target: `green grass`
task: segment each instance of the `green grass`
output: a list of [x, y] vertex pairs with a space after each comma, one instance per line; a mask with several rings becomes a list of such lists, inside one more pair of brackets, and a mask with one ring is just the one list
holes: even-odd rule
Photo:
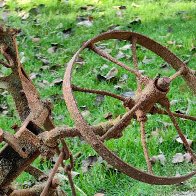
[[[25, 57], [24, 64], [27, 73], [39, 73], [41, 77], [37, 77], [33, 81], [43, 99], [51, 99], [54, 105], [53, 114], [54, 120], [56, 125], [65, 125], [73, 126], [74, 124], [69, 115], [64, 102], [61, 98], [62, 94], [61, 86], [49, 86], [56, 78], [63, 78], [66, 64], [85, 41], [100, 33], [108, 30], [109, 26], [115, 25], [119, 25], [119, 29], [137, 32], [146, 35], [167, 47], [179, 57], [184, 60], [190, 59], [188, 66], [196, 70], [196, 57], [195, 51], [191, 51], [191, 47], [196, 46], [196, 2], [186, 0], [176, 1], [160, 0], [134, 1], [138, 6], [134, 6], [133, 1], [123, 0], [124, 1], [106, 0], [98, 1], [94, 0], [82, 1], [77, 0], [64, 3], [56, 0], [16, 1], [7, 1], [8, 6], [0, 10], [0, 14], [7, 9], [9, 16], [6, 22], [7, 25], [21, 29], [23, 31], [17, 38], [19, 46], [20, 55]], [[82, 161], [90, 155], [96, 154], [88, 144], [76, 138], [68, 140], [70, 149], [73, 153], [82, 152], [82, 156], [77, 159], [74, 170], [81, 174], [73, 179], [75, 184], [89, 196], [99, 192], [104, 192], [107, 196], [114, 195], [122, 196], [127, 195], [171, 195], [176, 192], [191, 190], [195, 190], [196, 179], [193, 178], [182, 185], [166, 186], [158, 186], [145, 184], [132, 179], [114, 170], [108, 168], [103, 164], [96, 163], [87, 173], [82, 173], [81, 166]], [[183, 164], [173, 165], [171, 162], [173, 156], [178, 152], [185, 152], [183, 146], [175, 141], [177, 134], [173, 126], [165, 127], [163, 122], [171, 123], [168, 117], [157, 115], [155, 116], [149, 115], [149, 120], [146, 127], [150, 156], [157, 155], [162, 151], [166, 157], [167, 161], [165, 165], [155, 164], [153, 168], [156, 174], [168, 176], [176, 175], [177, 173], [184, 174], [194, 168], [192, 164]], [[115, 90], [113, 83], [107, 82], [101, 82], [96, 79], [97, 73], [100, 73], [100, 69], [103, 64], [107, 64], [108, 68], [101, 73], [105, 74], [113, 67], [117, 67], [119, 71], [117, 77], [119, 78], [127, 72], [113, 64], [102, 59], [95, 54], [89, 51], [84, 51], [81, 55], [85, 61], [85, 65], [77, 67], [74, 71], [73, 83], [83, 87], [107, 90], [119, 94], [128, 91], [134, 91], [136, 88], [135, 78], [129, 74], [127, 82], [123, 84], [121, 90]], [[140, 136], [138, 123], [132, 121], [132, 123], [126, 130], [124, 135], [121, 139], [108, 141], [106, 145], [120, 156], [124, 160], [139, 168], [146, 170], [145, 162], [140, 141]], [[104, 121], [104, 114], [112, 111], [114, 118], [125, 112], [120, 102], [111, 98], [105, 98], [104, 102], [99, 106], [95, 106], [95, 95], [90, 95], [79, 93], [75, 93], [76, 98], [79, 106], [86, 106], [91, 114], [85, 119], [91, 124], [96, 124]], [[189, 98], [191, 101], [189, 115], [196, 115], [196, 99], [192, 92], [189, 91], [184, 81], [180, 77], [173, 82], [168, 96], [170, 100], [179, 100], [173, 107], [172, 105], [172, 110], [186, 110]], [[149, 51], [139, 48], [138, 53], [139, 69], [144, 70], [148, 76], [155, 77], [159, 72], [163, 75], [170, 75], [175, 72], [172, 68], [164, 69], [159, 68], [164, 61]], [[9, 107], [9, 111], [7, 115], [0, 114], [0, 127], [6, 130], [11, 130], [11, 125], [19, 122], [18, 117], [14, 110], [12, 99], [9, 95], [0, 99], [1, 103], [7, 103]], [[188, 138], [193, 140], [192, 148], [196, 151], [196, 139], [195, 132], [196, 122], [179, 120], [179, 124]], [[91, 27], [77, 26], [76, 18], [79, 16], [86, 16], [88, 15], [93, 17], [93, 24]], [[118, 49], [128, 43], [113, 40], [104, 42], [111, 49], [114, 56], [118, 53]], [[41, 61], [36, 58], [37, 53], [50, 61], [49, 67], [60, 64], [55, 70], [48, 69], [41, 71], [43, 65]], [[31, 9], [40, 5], [44, 4], [37, 15], [31, 12], [27, 19], [22, 20], [18, 13], [23, 11], [27, 12]], [[24, 184], [24, 182], [33, 181], [32, 177], [24, 173], [17, 180], [19, 184]], [[33, 164], [36, 166], [48, 172], [48, 164], [40, 162], [38, 158]], [[56, 53], [48, 54], [47, 50], [51, 47], [51, 43], [58, 43], [59, 47]], [[123, 18], [116, 15], [117, 10], [114, 6], [125, 5], [127, 9], [122, 10]], [[91, 11], [84, 11], [79, 8], [88, 4], [93, 4], [96, 8]], [[72, 28], [72, 33], [68, 38], [64, 38], [61, 32], [68, 28]], [[128, 24], [136, 18], [141, 18], [141, 24], [131, 25]], [[147, 64], [141, 63], [145, 56], [153, 59]], [[160, 133], [158, 137], [152, 137], [151, 132], [159, 129]], [[65, 182], [62, 187], [71, 195], [69, 186]], [[40, 42], [36, 43], [32, 42], [32, 37], [40, 37]], [[130, 65], [130, 59], [120, 59]], [[7, 70], [1, 68], [1, 72], [6, 74]], [[159, 143], [160, 135], [163, 139], [163, 143]], [[48, 82], [42, 87], [43, 80]], [[130, 57], [130, 51], [124, 52]], [[175, 44], [168, 43], [175, 40]]]

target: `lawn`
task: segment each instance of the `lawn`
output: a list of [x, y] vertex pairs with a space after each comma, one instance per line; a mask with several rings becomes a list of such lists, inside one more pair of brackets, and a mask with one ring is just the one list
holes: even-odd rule
[[[195, 70], [196, 66], [196, 2], [187, 0], [143, 0], [139, 1], [125, 0], [120, 1], [114, 0], [84, 0], [67, 1], [49, 0], [8, 0], [5, 5], [0, 8], [1, 23], [22, 30], [17, 37], [19, 48], [20, 57], [25, 69], [33, 81], [43, 99], [50, 100], [53, 104], [52, 116], [56, 125], [63, 125], [74, 126], [74, 122], [70, 117], [62, 96], [62, 80], [67, 64], [76, 51], [80, 48], [83, 42], [103, 32], [110, 30], [124, 30], [137, 32], [147, 36], [167, 47], [181, 59], [186, 62], [188, 66]], [[84, 172], [84, 162], [91, 156], [99, 156], [83, 139], [75, 138], [73, 139], [66, 139], [73, 154], [80, 152], [81, 156], [76, 159], [74, 171], [78, 174], [74, 178], [75, 185], [81, 189], [77, 195], [93, 195], [97, 193], [104, 193], [108, 196], [115, 195], [121, 196], [135, 195], [146, 196], [171, 195], [185, 191], [196, 191], [196, 177], [180, 185], [167, 186], [149, 185], [132, 179], [110, 167], [107, 163], [99, 158], [88, 171]], [[90, 51], [86, 50], [81, 54], [81, 58], [77, 63], [73, 72], [73, 83], [79, 86], [104, 90], [123, 95], [127, 94], [132, 95], [136, 89], [135, 77], [112, 63], [107, 61]], [[186, 153], [184, 146], [176, 141], [177, 133], [170, 120], [167, 116], [155, 115], [148, 115], [148, 121], [146, 127], [148, 146], [151, 157], [162, 154], [167, 158], [163, 165], [158, 162], [152, 167], [156, 175], [171, 176], [180, 175], [190, 172], [194, 168], [193, 164], [184, 162], [175, 164], [171, 162], [173, 157], [176, 153]], [[86, 120], [93, 125], [106, 121], [105, 116], [111, 111], [113, 119], [126, 112], [120, 101], [110, 98], [76, 92], [75, 96], [79, 106]], [[127, 127], [122, 138], [108, 141], [106, 145], [124, 160], [138, 168], [146, 171], [146, 166], [141, 144], [139, 126], [135, 120]], [[182, 78], [177, 78], [172, 84], [168, 97], [172, 104], [172, 111], [179, 111], [196, 117], [196, 97], [188, 88]], [[166, 76], [172, 75], [175, 71], [159, 57], [144, 48], [138, 47], [139, 69], [147, 75], [153, 78], [159, 74]], [[11, 131], [11, 125], [20, 123], [11, 97], [3, 93], [0, 99], [0, 128]], [[124, 41], [108, 40], [99, 45], [124, 63], [132, 66], [131, 53], [125, 46], [130, 43]], [[195, 121], [178, 120], [179, 124], [187, 138], [192, 140], [192, 149], [196, 151]], [[17, 180], [18, 186], [23, 188], [32, 185], [35, 180], [24, 172]], [[54, 159], [44, 163], [39, 157], [33, 165], [48, 172], [54, 163]], [[113, 67], [119, 71], [111, 80], [101, 81], [100, 76], [106, 76]], [[65, 180], [62, 184], [62, 189], [71, 195], [70, 187]], [[8, 70], [1, 67], [1, 74], [8, 74]]]

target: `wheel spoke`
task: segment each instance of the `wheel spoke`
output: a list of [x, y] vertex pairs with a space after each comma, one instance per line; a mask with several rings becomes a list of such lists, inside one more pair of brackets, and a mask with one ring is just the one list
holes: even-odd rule
[[64, 154], [63, 150], [62, 150], [52, 170], [50, 174], [46, 184], [41, 194], [40, 195], [40, 196], [44, 196], [48, 195], [48, 191], [51, 185], [53, 179], [61, 163], [63, 162], [64, 158]]
[[98, 49], [95, 45], [91, 44], [91, 46], [89, 46], [90, 49], [99, 55], [108, 60], [116, 64], [125, 69], [133, 74], [137, 75], [135, 76], [137, 77], [141, 77], [141, 78], [143, 77], [141, 73], [138, 73], [140, 72], [136, 70], [129, 67], [123, 63], [119, 61], [107, 53], [102, 50]]
[[125, 100], [127, 99], [122, 96], [114, 94], [113, 93], [102, 90], [98, 90], [83, 88], [73, 85], [72, 86], [72, 90], [77, 91], [89, 93], [91, 93], [103, 95], [109, 96], [124, 102], [125, 101], [127, 101]]
[[179, 135], [185, 147], [192, 157], [194, 162], [196, 162], [196, 156], [192, 149], [190, 147], [185, 136], [184, 135], [178, 124], [178, 122], [177, 122], [175, 117], [171, 111], [169, 107], [168, 109], [166, 106], [166, 110], [171, 120]]
[[[136, 48], [137, 39], [138, 38], [134, 37], [132, 39], [131, 51], [132, 49], [132, 55], [133, 63], [136, 71], [137, 70], [139, 73], [138, 65], [138, 61], [137, 57]], [[137, 93], [141, 93], [142, 89], [142, 84], [140, 80], [140, 77], [137, 77], [137, 84], [138, 90], [137, 88]]]
[[149, 156], [149, 154], [146, 141], [145, 128], [145, 122], [143, 121], [140, 122], [141, 139], [143, 149], [144, 155], [146, 162], [148, 170], [149, 173], [152, 174], [153, 174], [152, 167]]
[[123, 130], [124, 129], [129, 125], [130, 121], [132, 118], [136, 110], [140, 107], [140, 103], [136, 104], [133, 108], [123, 115], [123, 116], [119, 122], [118, 122], [105, 133], [101, 138], [102, 142], [103, 141], [107, 139], [109, 139], [113, 137], [113, 135], [119, 135], [117, 134], [121, 135]]
[[[191, 116], [184, 114], [177, 113], [173, 112], [171, 112], [174, 117], [176, 117], [181, 118], [189, 120], [196, 121], [196, 117], [195, 116]], [[153, 114], [159, 114], [168, 115], [168, 113], [164, 110], [160, 108], [155, 107], [157, 108], [154, 108]]]
[[182, 75], [183, 71], [184, 73], [185, 68], [183, 67], [179, 69], [176, 73], [169, 77], [171, 81], [178, 77], [178, 76]]

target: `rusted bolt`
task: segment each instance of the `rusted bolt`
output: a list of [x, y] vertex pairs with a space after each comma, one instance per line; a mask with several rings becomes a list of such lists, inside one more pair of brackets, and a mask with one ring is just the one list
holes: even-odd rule
[[51, 187], [52, 189], [56, 189], [59, 185], [60, 182], [59, 181], [57, 178], [54, 178], [51, 183]]
[[156, 85], [159, 90], [163, 91], [167, 91], [169, 88], [170, 82], [170, 78], [166, 77], [161, 77], [163, 78], [159, 78], [157, 81]]

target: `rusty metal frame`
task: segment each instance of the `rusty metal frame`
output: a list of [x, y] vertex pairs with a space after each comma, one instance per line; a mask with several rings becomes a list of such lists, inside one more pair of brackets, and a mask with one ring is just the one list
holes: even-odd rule
[[[75, 122], [75, 128], [70, 128], [66, 126], [59, 127], [55, 127], [51, 119], [51, 103], [42, 101], [32, 82], [26, 74], [18, 56], [18, 51], [16, 43], [16, 38], [17, 30], [0, 27], [0, 51], [6, 61], [0, 61], [1, 64], [11, 70], [11, 74], [0, 78], [0, 88], [8, 91], [12, 96], [22, 123], [17, 132], [13, 135], [4, 130], [0, 129], [0, 142], [6, 142], [0, 153], [0, 194], [11, 195], [57, 195], [65, 195], [64, 192], [59, 193], [58, 184], [58, 179], [54, 176], [60, 164], [65, 169], [70, 183], [73, 195], [76, 195], [74, 184], [70, 174], [73, 167], [73, 157], [64, 140], [65, 138], [72, 137], [83, 136], [88, 143], [109, 163], [120, 171], [133, 178], [151, 184], [174, 184], [179, 183], [188, 179], [195, 175], [196, 171], [184, 176], [176, 177], [161, 177], [153, 175], [152, 167], [149, 158], [145, 136], [145, 123], [147, 120], [146, 113], [168, 115], [172, 121], [188, 152], [191, 154], [194, 161], [196, 160], [195, 154], [189, 146], [186, 139], [176, 121], [176, 117], [184, 118], [195, 121], [196, 117], [179, 114], [171, 112], [169, 102], [166, 96], [169, 90], [170, 83], [179, 75], [183, 77], [189, 87], [196, 93], [196, 78], [193, 71], [189, 68], [185, 64], [166, 48], [154, 41], [140, 34], [124, 31], [106, 32], [86, 42], [75, 54], [68, 64], [63, 83], [63, 92], [66, 103], [71, 114]], [[124, 68], [129, 72], [135, 75], [137, 79], [138, 88], [135, 99], [129, 99], [104, 91], [86, 89], [75, 86], [71, 84], [71, 72], [74, 64], [81, 51], [87, 48], [101, 56]], [[80, 113], [72, 93], [73, 90], [78, 91], [106, 95], [120, 100], [129, 111], [123, 117], [93, 126], [87, 124]], [[104, 144], [104, 141], [113, 138], [118, 138], [122, 136], [122, 132], [129, 124], [133, 117], [139, 121], [141, 126], [141, 138], [148, 169], [148, 173], [139, 170], [124, 162], [107, 148]], [[173, 76], [151, 79], [141, 74], [138, 69], [136, 50], [136, 43], [152, 51], [161, 57], [177, 71]], [[100, 41], [109, 39], [117, 39], [130, 41], [133, 58], [134, 69], [118, 61], [108, 54], [98, 49], [95, 44]], [[39, 155], [50, 157], [56, 153], [60, 156], [49, 176], [30, 165]], [[21, 190], [14, 190], [11, 185], [15, 178], [19, 176], [24, 170], [34, 176], [37, 180], [42, 182], [42, 185], [37, 185], [29, 189]], [[70, 159], [70, 165], [65, 166], [63, 160]], [[159, 103], [164, 109], [157, 108], [155, 103]], [[59, 150], [59, 142], [63, 147]]]

